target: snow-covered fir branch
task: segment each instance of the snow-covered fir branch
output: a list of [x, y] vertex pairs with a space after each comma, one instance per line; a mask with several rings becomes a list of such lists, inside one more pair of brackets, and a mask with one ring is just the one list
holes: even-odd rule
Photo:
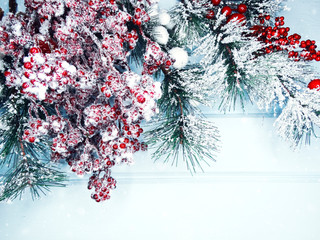
[[153, 154], [153, 158], [157, 160], [159, 159], [167, 162], [171, 162], [172, 165], [179, 165], [180, 162], [183, 162], [191, 172], [197, 172], [199, 169], [203, 171], [203, 164], [210, 165], [209, 161], [215, 161], [215, 154], [220, 150], [219, 139], [220, 138], [218, 130], [213, 123], [204, 119], [200, 116], [191, 114], [189, 115], [164, 119], [159, 122], [157, 127], [151, 129], [152, 135], [147, 136], [149, 141], [156, 149]]
[[284, 139], [291, 143], [292, 147], [296, 147], [301, 144], [303, 139], [308, 143], [310, 142], [310, 137], [313, 136], [320, 137], [315, 133], [320, 126], [320, 92], [316, 90], [311, 90], [307, 89], [307, 90], [297, 93], [294, 98], [290, 97], [285, 107], [280, 115], [275, 122], [275, 126], [279, 135]]
[[171, 22], [170, 28], [173, 28], [173, 36], [170, 36], [181, 44], [190, 47], [198, 45], [199, 43], [198, 41], [202, 35], [209, 26], [207, 22], [203, 20], [203, 9], [202, 4], [197, 4], [197, 1], [193, 1], [185, 0], [185, 1], [178, 3], [174, 8], [170, 10]]
[[244, 0], [243, 3], [244, 4], [249, 7], [248, 12], [249, 16], [248, 17], [252, 23], [257, 21], [257, 16], [260, 15], [268, 14], [272, 16], [274, 16], [282, 10], [284, 9], [284, 7], [286, 0]]

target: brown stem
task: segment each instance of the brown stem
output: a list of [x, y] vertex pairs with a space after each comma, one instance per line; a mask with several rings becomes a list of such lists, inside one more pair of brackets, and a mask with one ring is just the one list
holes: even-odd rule
[[16, 0], [9, 0], [9, 12], [10, 12], [14, 14], [17, 12], [18, 3], [17, 5]]
[[20, 145], [23, 157], [24, 156], [25, 158], [26, 155], [22, 141], [22, 140], [23, 139], [19, 138]]
[[0, 8], [0, 22], [2, 20], [4, 13], [5, 12], [1, 9], [3, 8]]

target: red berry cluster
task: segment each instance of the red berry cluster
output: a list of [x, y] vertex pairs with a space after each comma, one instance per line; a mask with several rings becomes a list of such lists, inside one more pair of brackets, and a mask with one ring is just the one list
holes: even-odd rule
[[99, 177], [101, 172], [97, 170], [90, 178], [88, 185], [88, 189], [90, 189], [94, 188], [95, 192], [90, 196], [97, 202], [98, 202], [106, 200], [110, 198], [110, 191], [116, 187], [116, 181], [114, 178], [110, 177], [110, 173], [108, 171], [101, 177]]
[[59, 56], [60, 54], [55, 53], [54, 55], [44, 54], [40, 52], [40, 48], [36, 47], [32, 47], [29, 51], [29, 55], [23, 58], [23, 69], [17, 69], [5, 72], [6, 80], [6, 84], [9, 86], [13, 86], [20, 87], [20, 92], [29, 96], [35, 99], [43, 100], [46, 98], [46, 94], [48, 87], [56, 91], [61, 92], [65, 90], [66, 86], [75, 84], [75, 80], [76, 68], [65, 61], [60, 61], [56, 58], [63, 58]]
[[157, 71], [159, 67], [163, 66], [168, 69], [171, 65], [172, 64], [172, 60], [168, 55], [163, 52], [162, 52], [161, 48], [158, 43], [150, 41], [148, 41], [146, 51], [144, 55], [144, 60], [145, 60], [143, 65], [144, 69], [143, 73], [149, 74], [150, 75]]
[[28, 43], [29, 45], [32, 38], [31, 34], [26, 31], [26, 27], [27, 23], [22, 16], [16, 16], [10, 13], [3, 18], [0, 27], [0, 52], [5, 55], [13, 56], [14, 57], [18, 57], [24, 54], [24, 48]]
[[135, 29], [133, 30], [132, 31], [128, 33], [127, 37], [127, 41], [129, 44], [129, 49], [132, 49], [130, 50], [134, 49], [138, 40], [138, 35], [136, 30]]
[[[170, 67], [171, 61], [158, 45], [149, 39], [140, 25], [150, 20], [146, 11], [155, 1], [128, 0], [129, 9], [134, 9], [134, 14], [127, 12], [121, 1], [109, 0], [104, 1], [98, 0], [81, 1], [77, 0], [44, 0], [40, 2], [36, 0], [26, 0], [26, 16], [9, 14], [0, 22], [0, 50], [2, 54], [9, 55], [12, 59], [12, 69], [5, 69], [6, 86], [14, 89], [30, 102], [30, 120], [21, 139], [31, 143], [47, 138], [52, 139], [51, 152], [51, 160], [56, 161], [66, 159], [72, 171], [79, 175], [94, 174], [88, 185], [96, 190], [92, 197], [98, 201], [108, 199], [109, 190], [115, 186], [115, 182], [110, 176], [110, 168], [116, 164], [132, 162], [134, 152], [148, 148], [140, 139], [143, 130], [140, 126], [142, 120], [149, 120], [157, 111], [156, 100], [161, 97], [160, 83], [154, 82], [151, 76], [160, 66]], [[144, 68], [140, 75], [131, 71], [127, 57], [142, 37], [147, 41]], [[50, 105], [50, 114], [42, 107]], [[38, 110], [46, 113], [39, 115]]]
[[317, 46], [315, 45], [315, 41], [308, 40], [304, 41], [301, 41], [301, 36], [296, 33], [289, 35], [290, 27], [284, 27], [284, 18], [283, 16], [275, 18], [275, 22], [273, 27], [267, 24], [270, 20], [270, 15], [263, 16], [262, 14], [259, 19], [261, 25], [255, 25], [250, 29], [253, 30], [253, 36], [256, 36], [259, 40], [269, 45], [263, 50], [266, 54], [276, 51], [288, 51], [288, 58], [294, 58], [295, 61], [301, 60], [305, 60], [309, 61], [313, 60], [320, 61], [320, 51], [316, 51]]
[[[227, 23], [231, 21], [243, 22], [246, 18], [244, 14], [247, 10], [247, 6], [244, 4], [239, 4], [236, 9], [234, 9], [229, 6], [223, 6], [222, 10], [221, 8], [221, 13], [225, 15], [227, 18]], [[209, 19], [213, 19], [215, 18], [216, 14], [215, 10], [211, 9], [208, 9], [206, 14], [206, 18]], [[215, 6], [219, 6], [221, 2], [221, 0], [211, 0], [212, 5]]]
[[44, 121], [41, 119], [36, 119], [29, 121], [29, 128], [26, 128], [23, 135], [22, 139], [31, 143], [35, 143], [34, 142], [39, 140], [39, 136], [40, 137], [44, 135], [47, 135], [49, 130], [49, 123]]
[[25, 0], [24, 3], [27, 9], [32, 9], [32, 10], [37, 12], [40, 16], [48, 18], [48, 16], [59, 16], [63, 14], [64, 10], [64, 1], [62, 0], [45, 0], [41, 1]]
[[146, 11], [145, 12], [145, 8], [144, 4], [140, 3], [135, 9], [134, 15], [133, 18], [133, 23], [139, 26], [143, 23], [141, 22], [147, 22], [151, 19], [150, 18]]
[[115, 107], [112, 107], [108, 104], [103, 104], [105, 105], [99, 104], [97, 105], [95, 104], [91, 105], [84, 109], [84, 113], [86, 116], [84, 125], [87, 127], [95, 126], [93, 127], [104, 127], [104, 125], [113, 120], [116, 119], [116, 111]]

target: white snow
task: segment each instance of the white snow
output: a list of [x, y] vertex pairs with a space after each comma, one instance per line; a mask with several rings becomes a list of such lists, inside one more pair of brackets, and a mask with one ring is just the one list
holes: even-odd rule
[[173, 67], [177, 69], [181, 69], [185, 67], [187, 65], [188, 61], [188, 54], [184, 49], [177, 47], [170, 49], [169, 52], [170, 56], [175, 60]]
[[166, 10], [162, 10], [159, 15], [158, 18], [159, 18], [159, 22], [160, 24], [165, 26], [169, 24], [171, 19], [171, 18], [167, 11]]
[[152, 33], [154, 38], [159, 44], [166, 45], [169, 39], [169, 34], [166, 28], [162, 26], [157, 26], [154, 28]]

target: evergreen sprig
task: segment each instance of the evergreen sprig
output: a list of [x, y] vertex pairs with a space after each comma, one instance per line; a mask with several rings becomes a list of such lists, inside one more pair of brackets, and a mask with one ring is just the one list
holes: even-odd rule
[[0, 97], [0, 121], [1, 125], [0, 130], [0, 166], [3, 174], [2, 179], [3, 190], [0, 194], [0, 201], [11, 199], [12, 200], [19, 196], [21, 196], [25, 189], [29, 187], [33, 199], [39, 197], [41, 192], [43, 193], [51, 187], [57, 186], [58, 187], [65, 185], [61, 183], [66, 180], [66, 176], [51, 165], [47, 163], [50, 161], [50, 143], [49, 139], [43, 139], [39, 142], [31, 143], [26, 142], [21, 139], [26, 124], [29, 116], [29, 109], [31, 102], [18, 93], [13, 88], [9, 88], [2, 84], [2, 89]]
[[218, 130], [212, 123], [198, 116], [190, 115], [188, 116], [182, 116], [179, 118], [167, 118], [158, 122], [158, 126], [149, 131], [150, 136], [148, 143], [157, 148], [156, 149], [152, 156], [155, 160], [162, 159], [166, 162], [171, 161], [172, 165], [177, 165], [182, 160], [186, 165], [188, 170], [195, 172], [199, 169], [203, 171], [203, 163], [209, 165], [208, 160], [215, 161], [215, 155], [219, 150], [218, 141], [219, 143], [219, 137]]
[[[193, 105], [193, 102], [202, 102], [197, 96], [197, 90], [194, 95], [188, 89], [189, 83], [193, 83], [188, 79], [190, 71], [194, 67], [189, 67], [183, 70], [164, 71], [165, 77], [162, 83], [162, 98], [157, 102], [161, 113], [153, 123], [154, 127], [151, 128], [147, 134], [147, 142], [156, 149], [152, 156], [155, 160], [164, 159], [164, 162], [171, 162], [176, 165], [181, 161], [185, 162], [187, 167], [191, 172], [195, 172], [199, 169], [203, 171], [202, 165], [204, 163], [208, 164], [208, 160], [214, 161], [216, 152], [219, 151], [219, 136], [218, 129], [214, 126], [212, 122], [205, 120], [199, 108]], [[199, 69], [197, 73], [193, 72], [193, 77], [195, 79], [205, 72]]]
[[0, 201], [9, 200], [13, 200], [19, 196], [21, 200], [21, 197], [26, 188], [29, 188], [31, 193], [32, 199], [39, 198], [41, 193], [45, 194], [46, 190], [48, 192], [50, 187], [64, 187], [63, 181], [67, 180], [65, 174], [59, 171], [52, 166], [49, 166], [42, 163], [41, 162], [30, 157], [23, 156], [20, 162], [15, 167], [10, 169], [6, 175], [3, 182], [3, 187], [2, 194], [0, 191]]

